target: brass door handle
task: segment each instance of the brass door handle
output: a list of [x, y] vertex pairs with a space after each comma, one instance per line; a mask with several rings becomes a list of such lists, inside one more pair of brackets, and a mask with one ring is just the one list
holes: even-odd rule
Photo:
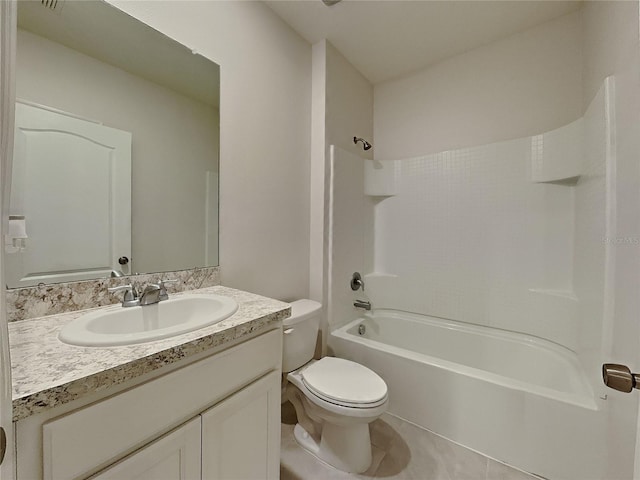
[[627, 366], [618, 364], [603, 364], [602, 369], [603, 380], [606, 386], [622, 392], [629, 393], [635, 388], [640, 388], [640, 374], [632, 373]]

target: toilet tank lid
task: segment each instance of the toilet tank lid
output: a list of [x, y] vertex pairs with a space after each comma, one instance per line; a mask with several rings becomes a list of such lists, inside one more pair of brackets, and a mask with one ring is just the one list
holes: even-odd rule
[[322, 307], [321, 303], [307, 299], [301, 299], [290, 303], [291, 307], [291, 316], [283, 321], [284, 326], [290, 326], [314, 316], [318, 315]]

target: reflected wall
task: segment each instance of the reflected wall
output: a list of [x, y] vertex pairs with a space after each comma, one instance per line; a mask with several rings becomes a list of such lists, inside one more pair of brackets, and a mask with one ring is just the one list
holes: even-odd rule
[[24, 30], [19, 30], [17, 60], [17, 96], [28, 101], [58, 109], [132, 133], [132, 259], [127, 273], [177, 270], [218, 264], [218, 185], [219, 113], [216, 107]]

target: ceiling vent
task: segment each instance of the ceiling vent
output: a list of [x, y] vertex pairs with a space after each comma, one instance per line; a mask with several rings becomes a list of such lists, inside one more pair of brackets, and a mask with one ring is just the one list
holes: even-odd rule
[[59, 13], [65, 0], [41, 0], [41, 4], [45, 7], [54, 12]]

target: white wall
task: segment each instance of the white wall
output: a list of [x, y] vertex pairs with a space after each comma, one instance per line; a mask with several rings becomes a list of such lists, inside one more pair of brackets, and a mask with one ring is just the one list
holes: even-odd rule
[[[326, 62], [327, 68], [326, 144], [327, 152], [331, 145], [335, 145], [340, 153], [333, 159], [342, 165], [334, 165], [332, 185], [335, 205], [333, 222], [330, 232], [332, 243], [331, 260], [333, 268], [327, 280], [328, 323], [332, 328], [346, 323], [360, 314], [353, 306], [354, 299], [367, 299], [360, 291], [355, 293], [348, 287], [352, 275], [356, 270], [363, 274], [367, 271], [368, 259], [372, 256], [367, 249], [365, 239], [367, 233], [373, 230], [372, 208], [368, 208], [370, 198], [363, 196], [363, 159], [372, 159], [375, 143], [373, 136], [373, 86], [334, 46], [327, 42]], [[364, 152], [361, 143], [353, 144], [353, 136], [362, 137], [374, 145], [373, 149]]]
[[[316, 229], [317, 243], [324, 248], [320, 255], [316, 250], [311, 253], [327, 260], [322, 276], [322, 296], [328, 321], [323, 324], [323, 333], [328, 327], [342, 324], [359, 314], [352, 304], [355, 298], [363, 298], [361, 292], [353, 293], [348, 284], [354, 271], [366, 272], [368, 258], [372, 256], [365, 249], [364, 235], [372, 229], [372, 209], [366, 209], [366, 203], [369, 199], [363, 196], [363, 158], [372, 158], [373, 150], [364, 151], [361, 144], [354, 145], [353, 136], [362, 137], [375, 145], [373, 137], [373, 87], [363, 75], [329, 42], [324, 41], [314, 46], [314, 56], [320, 57], [318, 71], [324, 70], [325, 99], [324, 110], [324, 142], [322, 156], [323, 167], [311, 178], [319, 193], [322, 185], [322, 202], [316, 202], [316, 210], [311, 212], [312, 218], [323, 219], [322, 231]], [[328, 210], [329, 189], [333, 189], [334, 201], [340, 206], [334, 210], [333, 224], [329, 223]], [[332, 175], [330, 149], [331, 145], [337, 146], [340, 153]], [[331, 237], [331, 246], [319, 239]]]
[[112, 0], [114, 4], [128, 13], [214, 61], [221, 66], [220, 233], [220, 260], [223, 284], [286, 300], [306, 297], [309, 292], [309, 176], [311, 97], [311, 47], [261, 2], [140, 1]]
[[[0, 210], [2, 217], [0, 224], [0, 238], [4, 238], [8, 225], [8, 221], [10, 188], [11, 166], [10, 156], [13, 148], [13, 122], [15, 103], [14, 72], [17, 8], [16, 2], [1, 2], [0, 7], [0, 93], [0, 126], [0, 192]], [[6, 294], [4, 290], [0, 295], [0, 427], [5, 429], [7, 436], [7, 451], [3, 462], [0, 468], [0, 477], [4, 480], [15, 479], [15, 440], [12, 425], [12, 393], [13, 393], [6, 310]], [[0, 285], [4, 285], [4, 255], [0, 255]]]
[[[638, 314], [640, 310], [640, 239], [637, 234], [640, 230], [640, 158], [640, 81], [639, 9], [638, 0], [626, 2], [585, 2], [583, 11], [584, 19], [584, 63], [583, 78], [585, 106], [593, 96], [603, 78], [614, 74], [616, 91], [615, 118], [617, 135], [615, 147], [616, 165], [616, 192], [617, 226], [616, 239], [622, 240], [615, 250], [615, 292], [613, 296], [613, 325], [608, 325], [603, 334], [612, 340], [603, 354], [603, 361], [626, 364], [636, 371], [640, 368], [640, 358], [638, 344], [640, 337]], [[632, 478], [638, 394], [628, 395], [607, 389], [608, 400], [609, 428], [608, 444], [612, 446], [607, 457], [608, 474], [605, 478]], [[640, 477], [640, 463], [637, 459], [635, 479]]]
[[630, 318], [640, 310], [640, 299], [634, 294], [640, 287], [640, 263], [639, 246], [640, 216], [637, 209], [640, 204], [640, 164], [638, 160], [640, 149], [640, 52], [638, 10], [638, 1], [621, 2], [588, 2], [585, 9], [585, 28], [584, 101], [586, 105], [604, 76], [614, 75], [616, 88], [615, 119], [617, 134], [615, 149], [616, 156], [617, 238], [635, 240], [630, 242], [620, 242], [616, 252], [616, 312], [613, 355], [633, 355], [625, 362], [640, 361], [640, 356], [637, 352], [637, 336], [630, 336], [627, 328], [633, 324], [634, 335], [640, 332]]
[[360, 143], [356, 145], [352, 142], [354, 136], [361, 137], [374, 144], [373, 133], [373, 87], [365, 77], [332, 45], [327, 41], [326, 60], [326, 94], [327, 98], [326, 117], [327, 145], [336, 145], [363, 158], [373, 158], [373, 148], [365, 152]]
[[375, 85], [375, 158], [381, 160], [393, 158], [403, 158], [533, 135], [559, 127], [579, 117], [582, 112], [581, 67], [581, 12], [576, 12], [504, 39], [451, 58], [411, 76]]
[[326, 204], [325, 195], [328, 172], [326, 158], [326, 124], [327, 42], [323, 40], [313, 45], [312, 50], [312, 108], [311, 141], [310, 182], [310, 241], [309, 264], [309, 298], [324, 304], [324, 280], [328, 265], [324, 261], [324, 255], [328, 238], [324, 233]]
[[[312, 298], [323, 303], [325, 316], [321, 326], [323, 349], [326, 345], [326, 335], [329, 324], [346, 321], [357, 314], [353, 306], [354, 295], [348, 286], [351, 274], [357, 270], [366, 271], [365, 259], [367, 255], [363, 251], [363, 223], [367, 210], [362, 208], [362, 162], [359, 157], [372, 157], [372, 151], [363, 151], [362, 147], [353, 143], [353, 136], [362, 137], [373, 142], [373, 87], [363, 75], [334, 47], [328, 41], [324, 40], [313, 45], [313, 113], [310, 222], [310, 294]], [[330, 149], [331, 145], [339, 146], [341, 152], [355, 161], [344, 160], [352, 166], [345, 165], [339, 172], [341, 182], [338, 187], [332, 181], [332, 173]], [[340, 208], [337, 214], [340, 227], [331, 224], [329, 216], [331, 188], [343, 206], [349, 196], [355, 194], [359, 203], [351, 208]], [[368, 226], [373, 221], [364, 221]]]
[[16, 73], [16, 91], [19, 98], [99, 121], [108, 126], [132, 132], [132, 272], [152, 272], [176, 270], [204, 266], [205, 240], [205, 171], [218, 171], [218, 113], [217, 109], [27, 31], [18, 30]]

